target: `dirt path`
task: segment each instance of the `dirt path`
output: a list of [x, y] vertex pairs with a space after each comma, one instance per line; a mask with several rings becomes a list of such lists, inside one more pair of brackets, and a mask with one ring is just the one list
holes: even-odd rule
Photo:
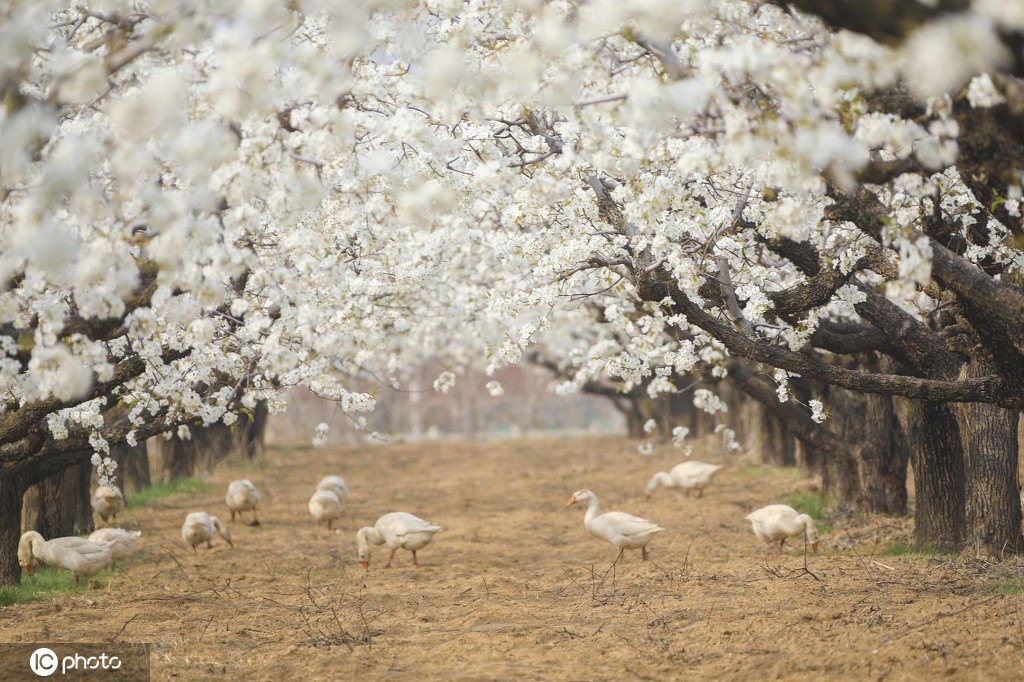
[[[145, 548], [129, 561], [127, 573], [101, 577], [102, 589], [0, 609], [2, 642], [150, 642], [153, 679], [206, 679], [226, 672], [231, 680], [615, 680], [912, 679], [1019, 680], [1024, 670], [1024, 596], [1001, 595], [991, 587], [992, 569], [969, 562], [879, 555], [882, 544], [909, 532], [909, 522], [887, 522], [829, 534], [805, 574], [802, 547], [765, 562], [763, 548], [742, 517], [757, 506], [779, 501], [806, 484], [794, 472], [733, 468], [722, 473], [701, 500], [663, 489], [645, 501], [642, 488], [651, 474], [676, 462], [671, 452], [645, 459], [623, 441], [552, 441], [505, 443], [438, 443], [272, 453], [260, 468], [217, 471], [210, 479], [214, 492], [176, 497], [150, 508], [129, 508], [124, 525], [143, 529]], [[668, 529], [652, 543], [652, 561], [642, 563], [633, 551], [610, 571], [616, 550], [583, 532], [581, 508], [563, 508], [571, 493], [584, 486], [596, 491], [605, 510], [619, 509], [650, 518]], [[388, 551], [378, 548], [368, 574], [355, 561], [354, 533], [384, 512], [407, 510], [446, 527], [419, 555], [421, 567], [413, 569], [409, 553], [400, 551], [393, 569], [383, 570]], [[233, 524], [234, 551], [221, 541], [193, 555], [180, 541], [180, 524], [188, 511], [205, 510], [228, 519], [222, 493], [230, 479], [248, 476], [264, 493], [260, 528]], [[317, 481], [328, 472], [344, 475], [351, 487], [339, 533], [314, 527], [305, 505]], [[998, 567], [1021, 575], [1021, 563]]]

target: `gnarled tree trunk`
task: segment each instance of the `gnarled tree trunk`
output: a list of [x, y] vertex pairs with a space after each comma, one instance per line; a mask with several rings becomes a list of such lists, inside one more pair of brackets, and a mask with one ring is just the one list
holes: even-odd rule
[[[22, 527], [26, 530], [36, 530], [46, 539], [91, 533], [94, 528], [90, 498], [90, 485], [93, 468], [88, 460], [66, 468], [29, 487], [24, 494], [22, 509]], [[91, 457], [92, 450], [88, 450], [87, 456]]]
[[[960, 403], [955, 406], [963, 446], [966, 478], [965, 505], [967, 528], [966, 545], [981, 556], [1000, 556], [1022, 552], [1021, 521], [1021, 505], [1018, 475], [1017, 432], [1019, 413], [983, 403]], [[964, 372], [964, 376], [981, 376], [984, 363], [976, 361]]]
[[917, 545], [945, 551], [959, 551], [966, 535], [964, 458], [958, 425], [951, 407], [946, 404], [895, 398], [896, 412], [908, 445], [915, 482], [915, 539]]

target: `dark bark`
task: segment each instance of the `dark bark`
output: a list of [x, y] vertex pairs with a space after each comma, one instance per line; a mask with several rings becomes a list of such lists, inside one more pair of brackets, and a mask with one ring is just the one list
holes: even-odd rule
[[[1017, 432], [1019, 413], [984, 404], [957, 404], [955, 410], [959, 422], [965, 460], [966, 487], [965, 492], [965, 509], [968, 535], [966, 545], [981, 556], [1000, 556], [1022, 552], [1020, 491], [1017, 476], [1018, 467]], [[972, 364], [969, 372], [982, 372], [981, 362]]]
[[118, 463], [115, 472], [117, 481], [124, 493], [135, 492], [150, 487], [152, 484], [146, 444], [142, 442], [133, 447], [126, 444], [111, 445], [111, 457]]
[[153, 485], [153, 478], [150, 473], [150, 459], [144, 441], [125, 451], [119, 470], [123, 471], [122, 478], [122, 486], [125, 492], [137, 492]]
[[933, 548], [942, 551], [955, 551], [960, 549], [966, 535], [964, 458], [959, 430], [951, 405], [901, 399], [895, 399], [896, 413], [907, 442], [915, 481], [915, 538], [917, 546]]
[[247, 415], [243, 415], [240, 422], [240, 426], [236, 433], [236, 448], [246, 460], [251, 461], [261, 457], [265, 452], [264, 438], [269, 416], [269, 412], [266, 403], [261, 401], [256, 406], [252, 413], [251, 422]]
[[767, 409], [761, 407], [761, 413], [760, 428], [763, 434], [763, 440], [766, 445], [761, 457], [764, 462], [778, 466], [793, 467], [797, 465], [795, 440], [786, 423], [770, 414]]
[[21, 570], [16, 551], [21, 534], [22, 498], [29, 484], [23, 475], [10, 471], [9, 467], [0, 467], [0, 586], [20, 584]]
[[[859, 457], [863, 507], [865, 511], [890, 515], [902, 516], [907, 513], [908, 494], [907, 487], [907, 472], [909, 456], [906, 442], [896, 417], [893, 399], [889, 396], [866, 394], [864, 398], [864, 411], [860, 423], [861, 443]], [[868, 362], [874, 362], [874, 358], [869, 358]]]
[[898, 44], [910, 33], [922, 24], [948, 13], [964, 11], [970, 7], [970, 0], [939, 0], [934, 3], [922, 3], [917, 0], [849, 0], [838, 2], [831, 0], [770, 0], [775, 4], [794, 7], [802, 12], [819, 16], [828, 27], [834, 30], [844, 29], [869, 36], [882, 43]]
[[169, 439], [161, 438], [157, 439], [157, 451], [161, 467], [161, 477], [164, 482], [169, 482], [181, 478], [191, 477], [195, 467], [194, 462], [195, 452], [190, 441], [183, 441], [175, 436]]
[[[92, 463], [85, 461], [66, 468], [29, 487], [23, 496], [22, 515], [22, 527], [26, 530], [36, 530], [46, 539], [91, 533], [95, 529], [90, 500], [90, 486], [93, 470]], [[84, 454], [91, 458], [92, 450]]]

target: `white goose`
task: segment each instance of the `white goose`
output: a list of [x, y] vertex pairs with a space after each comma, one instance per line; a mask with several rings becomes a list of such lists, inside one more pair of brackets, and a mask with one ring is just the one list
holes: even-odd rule
[[753, 531], [756, 535], [771, 546], [778, 542], [778, 552], [782, 553], [785, 540], [789, 537], [798, 534], [803, 534], [807, 542], [816, 553], [820, 539], [814, 519], [808, 515], [801, 513], [789, 506], [780, 504], [772, 504], [759, 509], [746, 516], [746, 520], [751, 520]]
[[182, 536], [186, 544], [196, 552], [196, 546], [206, 541], [207, 548], [212, 548], [212, 539], [215, 533], [219, 535], [228, 542], [229, 546], [234, 547], [229, 530], [218, 518], [205, 512], [195, 512], [188, 514], [182, 528]]
[[94, 493], [91, 504], [93, 509], [100, 517], [105, 524], [109, 519], [115, 519], [117, 515], [124, 507], [124, 499], [122, 493], [117, 487], [108, 485], [100, 485]]
[[329, 491], [334, 492], [340, 502], [343, 502], [348, 493], [348, 486], [346, 482], [341, 476], [335, 475], [329, 475], [322, 478], [318, 484], [316, 490], [321, 491]]
[[74, 585], [78, 585], [80, 576], [91, 577], [97, 574], [111, 559], [111, 548], [107, 544], [93, 542], [81, 537], [62, 537], [46, 541], [37, 531], [27, 531], [21, 537], [18, 548], [18, 558], [22, 567], [31, 575], [33, 571], [33, 558], [49, 565], [64, 568], [72, 572]]
[[131, 531], [119, 528], [108, 528], [97, 529], [87, 537], [89, 541], [97, 543], [105, 543], [111, 548], [111, 569], [113, 569], [116, 561], [122, 560], [134, 553], [136, 543], [141, 536], [141, 531]]
[[641, 549], [644, 561], [649, 557], [646, 547], [656, 533], [663, 532], [665, 529], [648, 520], [625, 513], [616, 511], [598, 514], [598, 498], [591, 490], [582, 489], [573, 494], [565, 506], [569, 506], [583, 502], [587, 503], [587, 510], [584, 519], [584, 527], [591, 534], [612, 544], [620, 549], [617, 559], [624, 553], [625, 549]]
[[228, 487], [226, 498], [226, 503], [231, 513], [231, 521], [234, 522], [236, 514], [242, 520], [242, 511], [253, 511], [253, 520], [249, 525], [260, 526], [256, 513], [256, 507], [260, 501], [261, 497], [255, 485], [248, 478], [231, 482]]
[[360, 529], [356, 536], [359, 562], [367, 571], [369, 567], [370, 545], [386, 545], [392, 550], [385, 568], [390, 568], [396, 551], [400, 548], [411, 551], [414, 565], [418, 566], [416, 552], [430, 542], [434, 534], [443, 530], [443, 528], [407, 512], [391, 512], [380, 516], [373, 527], [367, 526]]
[[673, 467], [669, 472], [658, 472], [650, 480], [645, 489], [648, 500], [658, 485], [670, 488], [681, 488], [688, 496], [691, 489], [697, 491], [697, 496], [702, 497], [703, 489], [708, 486], [714, 476], [724, 465], [706, 463], [698, 461], [687, 461]]
[[310, 499], [308, 504], [309, 510], [315, 521], [316, 526], [326, 521], [327, 528], [331, 529], [332, 522], [340, 517], [342, 508], [341, 501], [335, 493], [329, 490], [317, 490]]

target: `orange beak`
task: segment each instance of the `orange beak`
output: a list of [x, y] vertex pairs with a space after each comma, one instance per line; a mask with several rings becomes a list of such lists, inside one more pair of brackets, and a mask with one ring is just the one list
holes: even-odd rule
[[30, 575], [34, 574], [33, 573], [33, 569], [31, 565], [29, 564], [21, 564], [22, 568]]
[[369, 565], [369, 561], [367, 560], [359, 560], [358, 562], [364, 569], [364, 570], [368, 571]]
[[565, 506], [567, 507], [573, 505], [577, 503], [575, 496], [572, 496], [568, 501]]
[[818, 551], [819, 540], [815, 542], [811, 543], [811, 547], [814, 552], [817, 553]]

